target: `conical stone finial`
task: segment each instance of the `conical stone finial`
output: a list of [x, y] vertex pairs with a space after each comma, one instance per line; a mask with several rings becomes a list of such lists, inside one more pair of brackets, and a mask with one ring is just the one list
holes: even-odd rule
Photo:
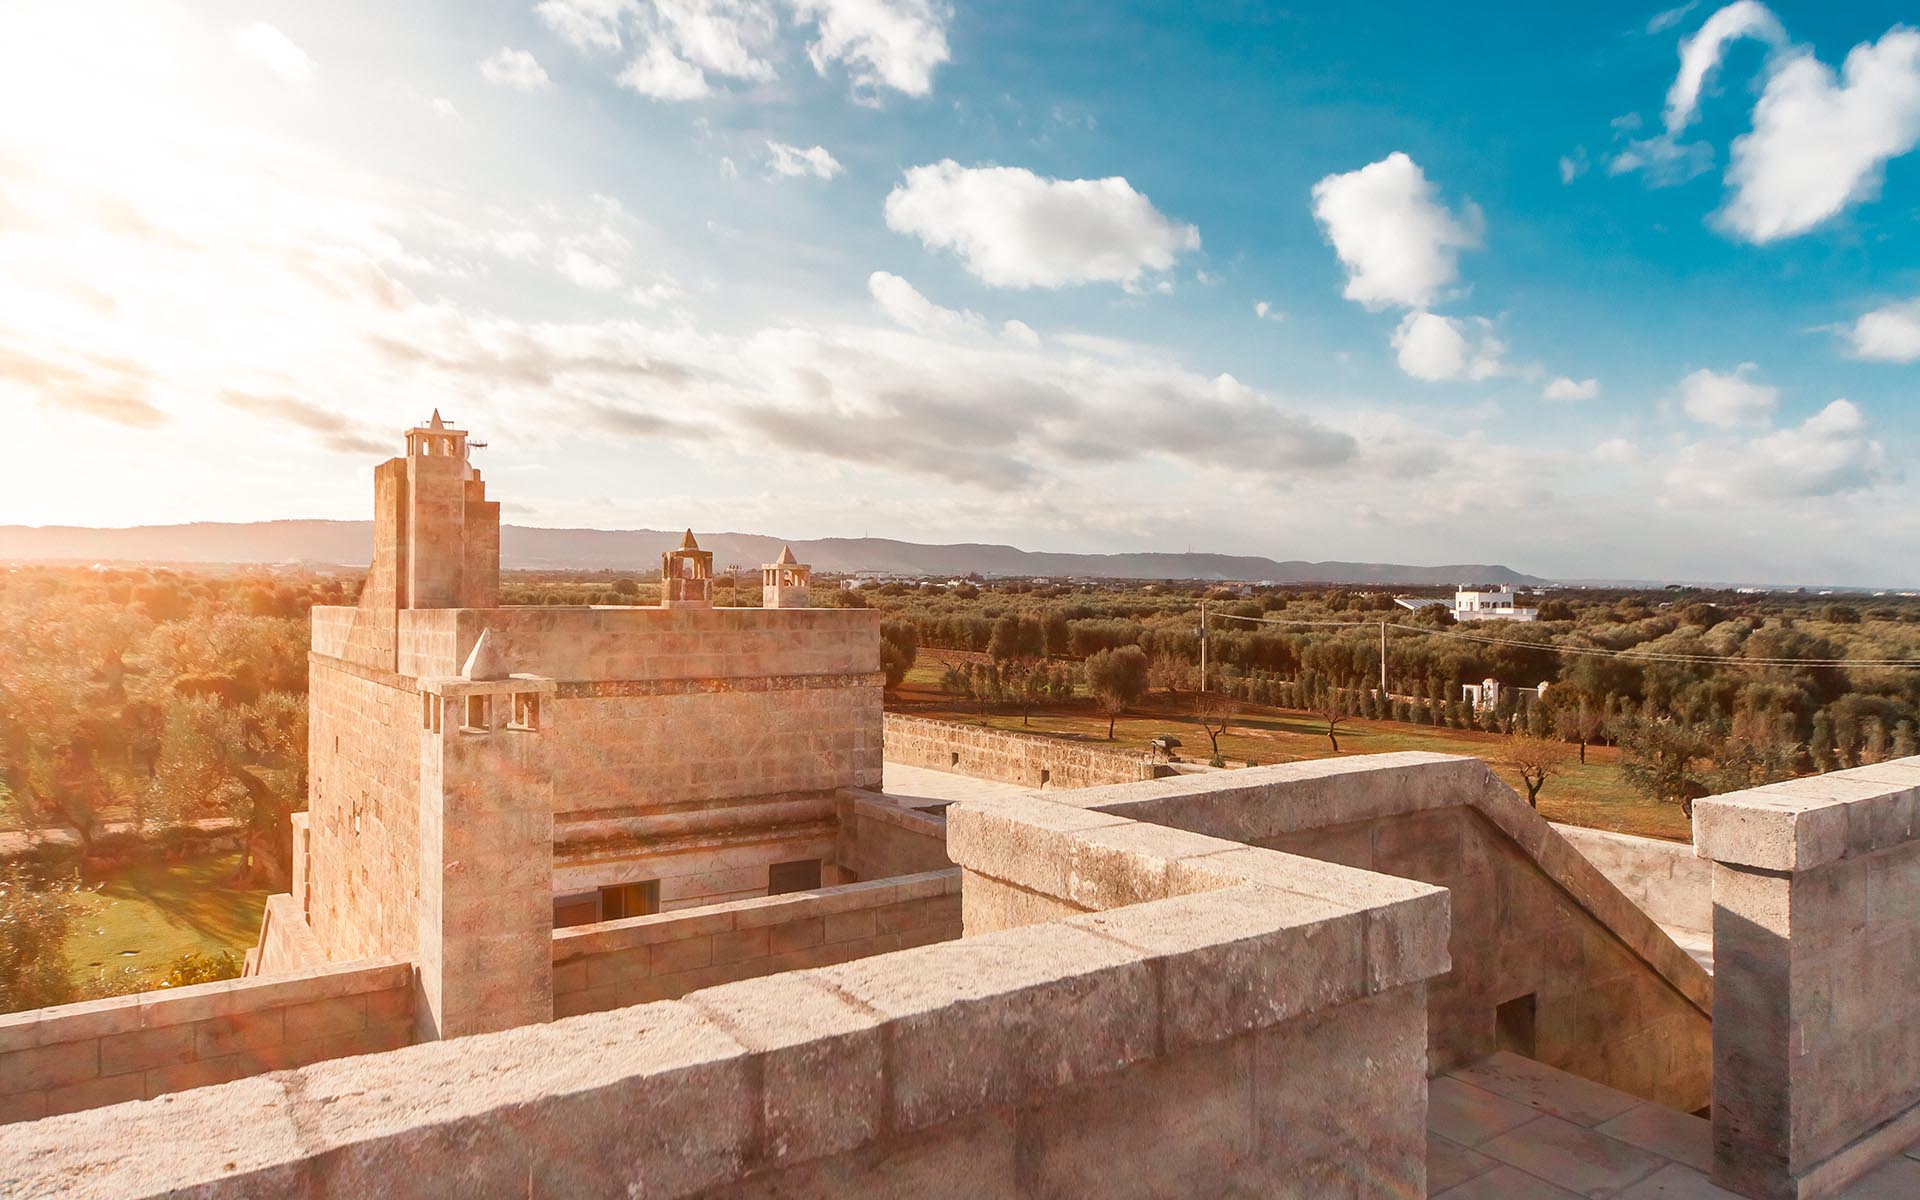
[[430, 419], [429, 428], [436, 431], [444, 430], [445, 426], [439, 410], [435, 408]]
[[690, 528], [685, 533], [678, 549], [683, 550], [698, 550], [699, 546]]
[[466, 661], [462, 671], [462, 677], [471, 681], [486, 681], [507, 679], [510, 674], [496, 648], [489, 627], [483, 630]]
[[780, 566], [798, 565], [797, 559], [791, 549], [790, 545], [786, 545], [777, 559], [775, 565]]

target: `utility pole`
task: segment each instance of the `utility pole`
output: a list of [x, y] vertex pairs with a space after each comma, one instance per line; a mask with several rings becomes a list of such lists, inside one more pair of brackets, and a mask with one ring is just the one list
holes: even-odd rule
[[1203, 597], [1200, 603], [1200, 627], [1199, 631], [1200, 649], [1200, 675], [1199, 690], [1203, 693], [1207, 690], [1208, 656], [1207, 601]]
[[1387, 643], [1387, 622], [1383, 619], [1380, 623], [1380, 687], [1382, 704], [1389, 703], [1388, 688]]

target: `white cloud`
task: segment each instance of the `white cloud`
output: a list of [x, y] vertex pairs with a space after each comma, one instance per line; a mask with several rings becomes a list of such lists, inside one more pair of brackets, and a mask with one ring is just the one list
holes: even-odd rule
[[1742, 363], [1733, 373], [1717, 373], [1709, 369], [1700, 369], [1688, 375], [1680, 382], [1679, 393], [1685, 413], [1695, 421], [1726, 427], [1766, 423], [1778, 408], [1780, 392], [1777, 387], [1757, 383], [1746, 377], [1757, 368], [1753, 363]]
[[1739, 38], [1757, 38], [1776, 48], [1786, 44], [1787, 35], [1775, 15], [1756, 0], [1738, 0], [1714, 12], [1694, 35], [1683, 40], [1680, 46], [1681, 65], [1667, 95], [1665, 110], [1665, 125], [1668, 135], [1676, 135], [1690, 123], [1696, 112], [1703, 87], [1719, 65], [1726, 46]]
[[313, 60], [281, 31], [266, 22], [259, 22], [234, 32], [232, 42], [238, 51], [258, 61], [283, 78], [294, 83], [305, 83], [311, 78], [315, 67]]
[[1668, 476], [1669, 493], [1676, 499], [1715, 502], [1757, 502], [1824, 497], [1869, 489], [1887, 480], [1887, 456], [1881, 443], [1873, 438], [1858, 407], [1844, 399], [1836, 400], [1798, 426], [1774, 431], [1745, 441], [1723, 440], [1693, 444], [1682, 448]]
[[737, 165], [731, 157], [722, 156], [719, 162], [719, 169], [722, 176], [729, 179], [737, 178], [739, 173]]
[[618, 84], [653, 99], [679, 101], [698, 99], [709, 95], [712, 90], [705, 74], [700, 68], [675, 55], [664, 42], [652, 42], [615, 77]]
[[1733, 192], [1719, 218], [1736, 235], [1758, 244], [1807, 232], [1849, 206], [1878, 195], [1886, 161], [1910, 152], [1920, 140], [1920, 33], [1896, 27], [1872, 45], [1860, 44], [1848, 54], [1838, 80], [1833, 70], [1806, 51], [1787, 57], [1775, 67], [1754, 110], [1752, 131], [1735, 140], [1727, 180]]
[[1031, 348], [1037, 348], [1041, 343], [1040, 335], [1025, 323], [1014, 318], [1004, 322], [1002, 326], [1002, 336], [1014, 343]]
[[1504, 344], [1492, 335], [1490, 324], [1481, 318], [1454, 319], [1423, 311], [1407, 314], [1390, 339], [1400, 367], [1407, 375], [1426, 381], [1483, 380], [1503, 373]]
[[547, 87], [550, 82], [548, 75], [531, 53], [522, 50], [504, 47], [479, 63], [479, 70], [486, 82], [520, 91], [529, 92]]
[[1592, 400], [1600, 394], [1600, 385], [1596, 379], [1575, 380], [1565, 376], [1552, 378], [1545, 388], [1542, 396], [1547, 400], [1569, 402]]
[[771, 155], [771, 172], [774, 177], [812, 176], [821, 179], [831, 179], [842, 171], [842, 166], [828, 151], [818, 145], [805, 149], [771, 140], [765, 142]]
[[856, 99], [871, 104], [884, 89], [919, 97], [930, 94], [934, 70], [951, 57], [945, 35], [952, 9], [937, 0], [542, 0], [534, 9], [550, 29], [576, 49], [591, 53], [635, 51], [616, 76], [621, 85], [659, 100], [685, 101], [713, 94], [717, 80], [767, 82], [779, 77], [776, 63], [797, 48], [786, 40], [789, 28], [811, 36], [804, 53], [822, 76], [837, 65], [845, 68]]
[[436, 117], [445, 120], [457, 120], [460, 116], [458, 110], [451, 100], [444, 97], [434, 97], [429, 102], [431, 110]]
[[947, 309], [930, 301], [905, 279], [884, 271], [875, 271], [869, 276], [868, 285], [869, 291], [884, 313], [897, 324], [916, 333], [951, 336], [980, 328], [984, 322], [978, 314]]
[[1854, 357], [1875, 361], [1909, 363], [1920, 359], [1920, 298], [1888, 305], [1863, 314], [1845, 334]]
[[1356, 171], [1324, 177], [1313, 187], [1314, 213], [1349, 274], [1344, 296], [1374, 310], [1387, 307], [1424, 308], [1458, 278], [1457, 251], [1480, 246], [1483, 223], [1477, 208], [1468, 203], [1458, 217], [1438, 202], [1435, 189], [1407, 154], [1398, 152]]
[[1254, 303], [1254, 312], [1257, 318], [1279, 322], [1285, 320], [1286, 314], [1273, 306], [1269, 301], [1261, 300]]
[[952, 10], [934, 0], [793, 0], [797, 17], [817, 21], [817, 37], [806, 48], [815, 69], [824, 75], [832, 63], [844, 63], [857, 96], [870, 97], [883, 87], [920, 98], [931, 92], [933, 70], [950, 58], [945, 31]]
[[535, 11], [555, 33], [579, 50], [619, 50], [622, 45], [620, 26], [623, 17], [637, 5], [632, 0], [544, 0], [535, 6]]
[[1197, 228], [1168, 218], [1122, 177], [1069, 180], [1048, 179], [1024, 168], [996, 167], [967, 168], [945, 159], [939, 163], [911, 168], [885, 201], [888, 228], [917, 236], [929, 249], [949, 249], [958, 254], [970, 272], [990, 285], [1009, 288], [1054, 287], [1108, 281], [1136, 289], [1144, 273], [1169, 269], [1180, 254], [1200, 248]]
[[560, 249], [555, 266], [560, 273], [579, 286], [594, 290], [609, 290], [619, 287], [622, 281], [619, 272], [608, 264], [594, 257], [582, 247], [575, 245], [566, 245]]
[[1571, 183], [1586, 173], [1590, 165], [1587, 152], [1584, 147], [1580, 147], [1571, 155], [1562, 156], [1558, 161], [1559, 176], [1563, 185]]

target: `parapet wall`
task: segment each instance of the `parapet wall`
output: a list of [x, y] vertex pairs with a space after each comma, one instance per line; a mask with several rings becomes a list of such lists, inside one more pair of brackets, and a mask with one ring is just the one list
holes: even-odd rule
[[669, 913], [560, 929], [553, 932], [554, 1014], [558, 1017], [680, 997], [694, 990], [786, 971], [826, 965], [960, 937], [960, 871], [952, 869], [718, 905], [686, 913]]
[[1712, 863], [1698, 856], [1691, 843], [1671, 842], [1606, 831], [1556, 824], [1552, 828], [1579, 851], [1648, 916], [1669, 931], [1692, 935], [1692, 940], [1710, 944], [1712, 924]]
[[1011, 801], [955, 827], [956, 851], [980, 879], [1030, 863], [1098, 912], [693, 992], [683, 998], [308, 1067], [185, 1093], [165, 1105], [131, 1105], [0, 1128], [0, 1162], [26, 1195], [84, 1187], [97, 1196], [634, 1195], [732, 1200], [776, 1196], [1420, 1196], [1425, 1194], [1425, 980], [1446, 969], [1447, 899], [1439, 889], [1048, 803]]
[[245, 975], [284, 975], [326, 966], [326, 957], [291, 893], [279, 893], [268, 896], [263, 912], [261, 931], [255, 946], [248, 951]]
[[1152, 779], [1158, 774], [1156, 764], [1145, 754], [1089, 746], [1061, 738], [1026, 734], [888, 712], [885, 718], [885, 757], [888, 761], [1034, 787], [1079, 788]]
[[[413, 1042], [412, 971], [405, 962], [368, 962], [264, 978], [245, 978], [0, 1015], [0, 1121], [21, 1121], [158, 1096], [325, 1060], [397, 1048]], [[164, 1156], [164, 1147], [155, 1146], [148, 1153]], [[0, 1191], [8, 1180], [0, 1170]]]
[[944, 818], [899, 806], [868, 792], [845, 788], [836, 800], [837, 830], [834, 862], [864, 881], [941, 870], [953, 865], [946, 846], [946, 824]]
[[1714, 1181], [1747, 1197], [1811, 1199], [1842, 1194], [1847, 1185], [1920, 1139], [1920, 758], [1909, 758], [1700, 800], [1694, 810], [1698, 853], [1712, 860], [1716, 975], [1714, 1014]]
[[[1059, 793], [1048, 798], [1061, 805], [1146, 821], [1444, 887], [1451, 893], [1451, 971], [1428, 986], [1428, 1032], [1432, 1069], [1437, 1074], [1505, 1049], [1686, 1112], [1705, 1105], [1710, 1091], [1712, 977], [1477, 758], [1408, 753], [1294, 763]], [[1049, 917], [1053, 901], [1012, 894], [1006, 902]]]

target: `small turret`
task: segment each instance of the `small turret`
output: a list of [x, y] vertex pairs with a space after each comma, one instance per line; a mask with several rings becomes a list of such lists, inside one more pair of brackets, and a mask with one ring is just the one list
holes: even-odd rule
[[667, 608], [708, 608], [712, 606], [712, 586], [713, 554], [700, 549], [692, 531], [688, 528], [678, 548], [663, 554], [661, 606]]
[[762, 588], [763, 608], [805, 608], [810, 606], [810, 566], [798, 562], [790, 546], [785, 546], [775, 562], [762, 566]]

